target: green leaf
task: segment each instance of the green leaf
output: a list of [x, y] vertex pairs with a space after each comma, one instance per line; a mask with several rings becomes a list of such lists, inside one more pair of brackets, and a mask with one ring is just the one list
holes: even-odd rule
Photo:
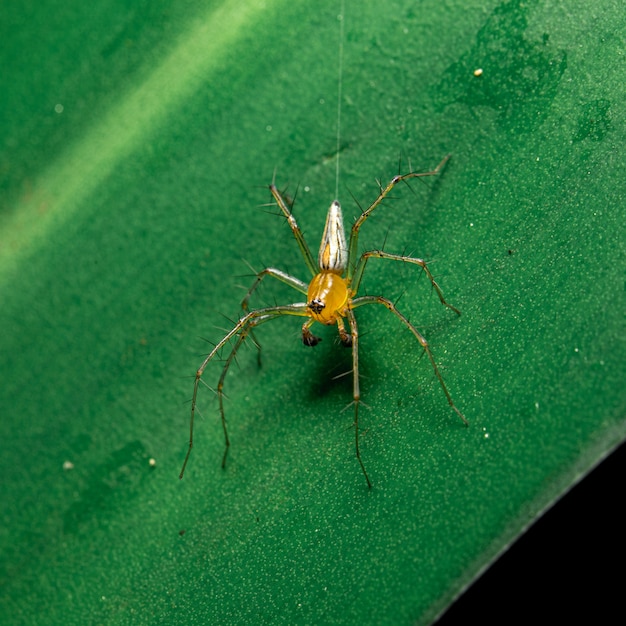
[[[626, 437], [625, 236], [623, 6], [605, 2], [603, 9], [538, 2], [346, 2], [339, 195], [348, 221], [370, 202], [399, 168], [432, 169], [448, 151], [453, 155], [442, 176], [398, 189], [364, 226], [361, 245], [425, 257], [460, 318], [443, 308], [417, 268], [387, 261], [369, 262], [362, 291], [390, 297], [427, 337], [453, 397], [471, 424], [466, 429], [451, 411], [430, 366], [412, 336], [382, 307], [357, 310], [361, 332], [362, 456], [375, 487], [369, 492], [354, 455], [350, 375], [350, 352], [335, 344], [335, 329], [321, 328], [324, 341], [314, 349], [301, 346], [298, 320], [280, 319], [258, 328], [262, 367], [252, 344], [242, 349], [226, 381], [226, 412], [232, 446], [222, 471], [223, 436], [215, 396], [203, 387], [191, 461], [183, 482], [177, 479], [187, 446], [189, 399], [202, 354], [230, 328], [254, 269], [273, 265], [307, 280], [306, 269], [288, 227], [267, 208], [271, 178], [295, 200], [294, 211], [314, 251], [335, 189], [338, 2], [114, 2], [3, 6], [0, 90], [0, 374], [2, 534], [0, 544], [0, 610], [5, 623], [429, 623], [550, 505]], [[256, 296], [254, 307], [299, 300], [297, 293], [268, 279]], [[216, 361], [202, 379], [215, 388], [222, 366]]]

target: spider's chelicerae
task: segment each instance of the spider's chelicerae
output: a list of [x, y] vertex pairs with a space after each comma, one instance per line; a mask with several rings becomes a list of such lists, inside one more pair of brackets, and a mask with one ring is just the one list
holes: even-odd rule
[[[225, 467], [230, 441], [228, 435], [223, 404], [223, 392], [224, 380], [240, 346], [257, 325], [284, 316], [297, 316], [307, 318], [302, 327], [302, 340], [305, 346], [314, 346], [321, 340], [311, 332], [312, 324], [337, 325], [341, 344], [352, 349], [352, 357], [355, 452], [368, 486], [372, 485], [360, 454], [359, 435], [359, 418], [360, 394], [359, 377], [358, 328], [354, 310], [367, 304], [379, 304], [391, 311], [414, 336], [427, 354], [438, 380], [450, 406], [466, 425], [467, 421], [454, 403], [441, 375], [426, 339], [388, 298], [374, 295], [357, 296], [365, 267], [370, 258], [387, 259], [417, 265], [425, 272], [443, 305], [460, 315], [460, 311], [446, 301], [440, 288], [424, 260], [408, 256], [389, 253], [382, 250], [368, 250], [358, 255], [358, 239], [360, 227], [390, 193], [395, 186], [410, 179], [437, 175], [448, 161], [448, 154], [433, 171], [425, 172], [412, 172], [395, 176], [384, 188], [381, 184], [377, 199], [355, 220], [347, 243], [340, 204], [336, 199], [329, 208], [318, 257], [316, 262], [294, 217], [286, 200], [273, 183], [269, 188], [272, 196], [291, 228], [312, 278], [308, 284], [276, 268], [268, 267], [259, 272], [241, 304], [244, 313], [231, 330], [216, 344], [196, 372], [191, 409], [189, 446], [180, 475], [182, 479], [193, 445], [193, 430], [198, 390], [205, 369], [210, 361], [232, 340], [232, 347], [225, 361], [216, 389], [225, 441], [222, 467]], [[307, 301], [250, 310], [248, 306], [249, 299], [265, 276], [272, 277], [288, 285], [305, 296]], [[349, 333], [346, 327], [344, 318], [348, 321]]]

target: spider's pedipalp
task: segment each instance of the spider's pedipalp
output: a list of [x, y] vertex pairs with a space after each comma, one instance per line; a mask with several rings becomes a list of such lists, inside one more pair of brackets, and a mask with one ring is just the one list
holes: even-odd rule
[[303, 324], [302, 329], [302, 341], [305, 346], [309, 347], [313, 347], [323, 340], [322, 338], [315, 336], [310, 330], [310, 326], [314, 323], [312, 318]]

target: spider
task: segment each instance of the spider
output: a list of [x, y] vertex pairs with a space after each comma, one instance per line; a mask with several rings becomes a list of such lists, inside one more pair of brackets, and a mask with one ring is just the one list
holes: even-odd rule
[[[290, 226], [312, 278], [308, 284], [279, 269], [268, 267], [257, 273], [256, 278], [241, 303], [243, 314], [231, 330], [215, 345], [196, 372], [191, 407], [189, 445], [180, 474], [182, 480], [193, 446], [193, 432], [198, 390], [204, 371], [211, 360], [232, 340], [232, 347], [225, 360], [216, 390], [225, 442], [222, 464], [224, 469], [230, 445], [223, 403], [225, 378], [238, 350], [248, 335], [254, 340], [253, 329], [263, 323], [285, 316], [295, 316], [307, 318], [302, 327], [302, 340], [305, 346], [314, 347], [321, 339], [311, 332], [312, 324], [337, 325], [340, 343], [352, 350], [353, 396], [356, 457], [369, 488], [373, 486], [361, 457], [359, 438], [359, 408], [361, 401], [359, 378], [359, 332], [354, 310], [362, 306], [372, 304], [382, 305], [395, 315], [417, 340], [429, 358], [435, 374], [450, 406], [467, 426], [467, 420], [454, 403], [441, 375], [427, 340], [388, 298], [375, 295], [357, 295], [367, 262], [372, 258], [393, 260], [417, 265], [424, 271], [443, 305], [460, 315], [460, 311], [446, 301], [426, 262], [419, 258], [389, 253], [382, 250], [368, 250], [358, 255], [358, 237], [361, 226], [397, 185], [410, 179], [437, 175], [442, 169], [451, 155], [447, 155], [432, 171], [397, 174], [384, 188], [379, 182], [379, 195], [352, 225], [348, 243], [346, 239], [340, 203], [336, 199], [329, 207], [318, 257], [316, 262], [290, 209], [289, 203], [273, 183], [268, 187], [275, 202]], [[249, 310], [249, 300], [263, 279], [268, 276], [281, 281], [305, 296], [307, 301]], [[349, 333], [346, 329], [345, 318], [349, 326]]]

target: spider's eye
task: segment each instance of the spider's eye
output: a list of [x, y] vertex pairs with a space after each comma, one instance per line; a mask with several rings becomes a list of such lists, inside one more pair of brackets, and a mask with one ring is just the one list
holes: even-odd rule
[[316, 314], [320, 314], [325, 307], [324, 303], [318, 299], [314, 299], [307, 305], [312, 311], [312, 312]]

